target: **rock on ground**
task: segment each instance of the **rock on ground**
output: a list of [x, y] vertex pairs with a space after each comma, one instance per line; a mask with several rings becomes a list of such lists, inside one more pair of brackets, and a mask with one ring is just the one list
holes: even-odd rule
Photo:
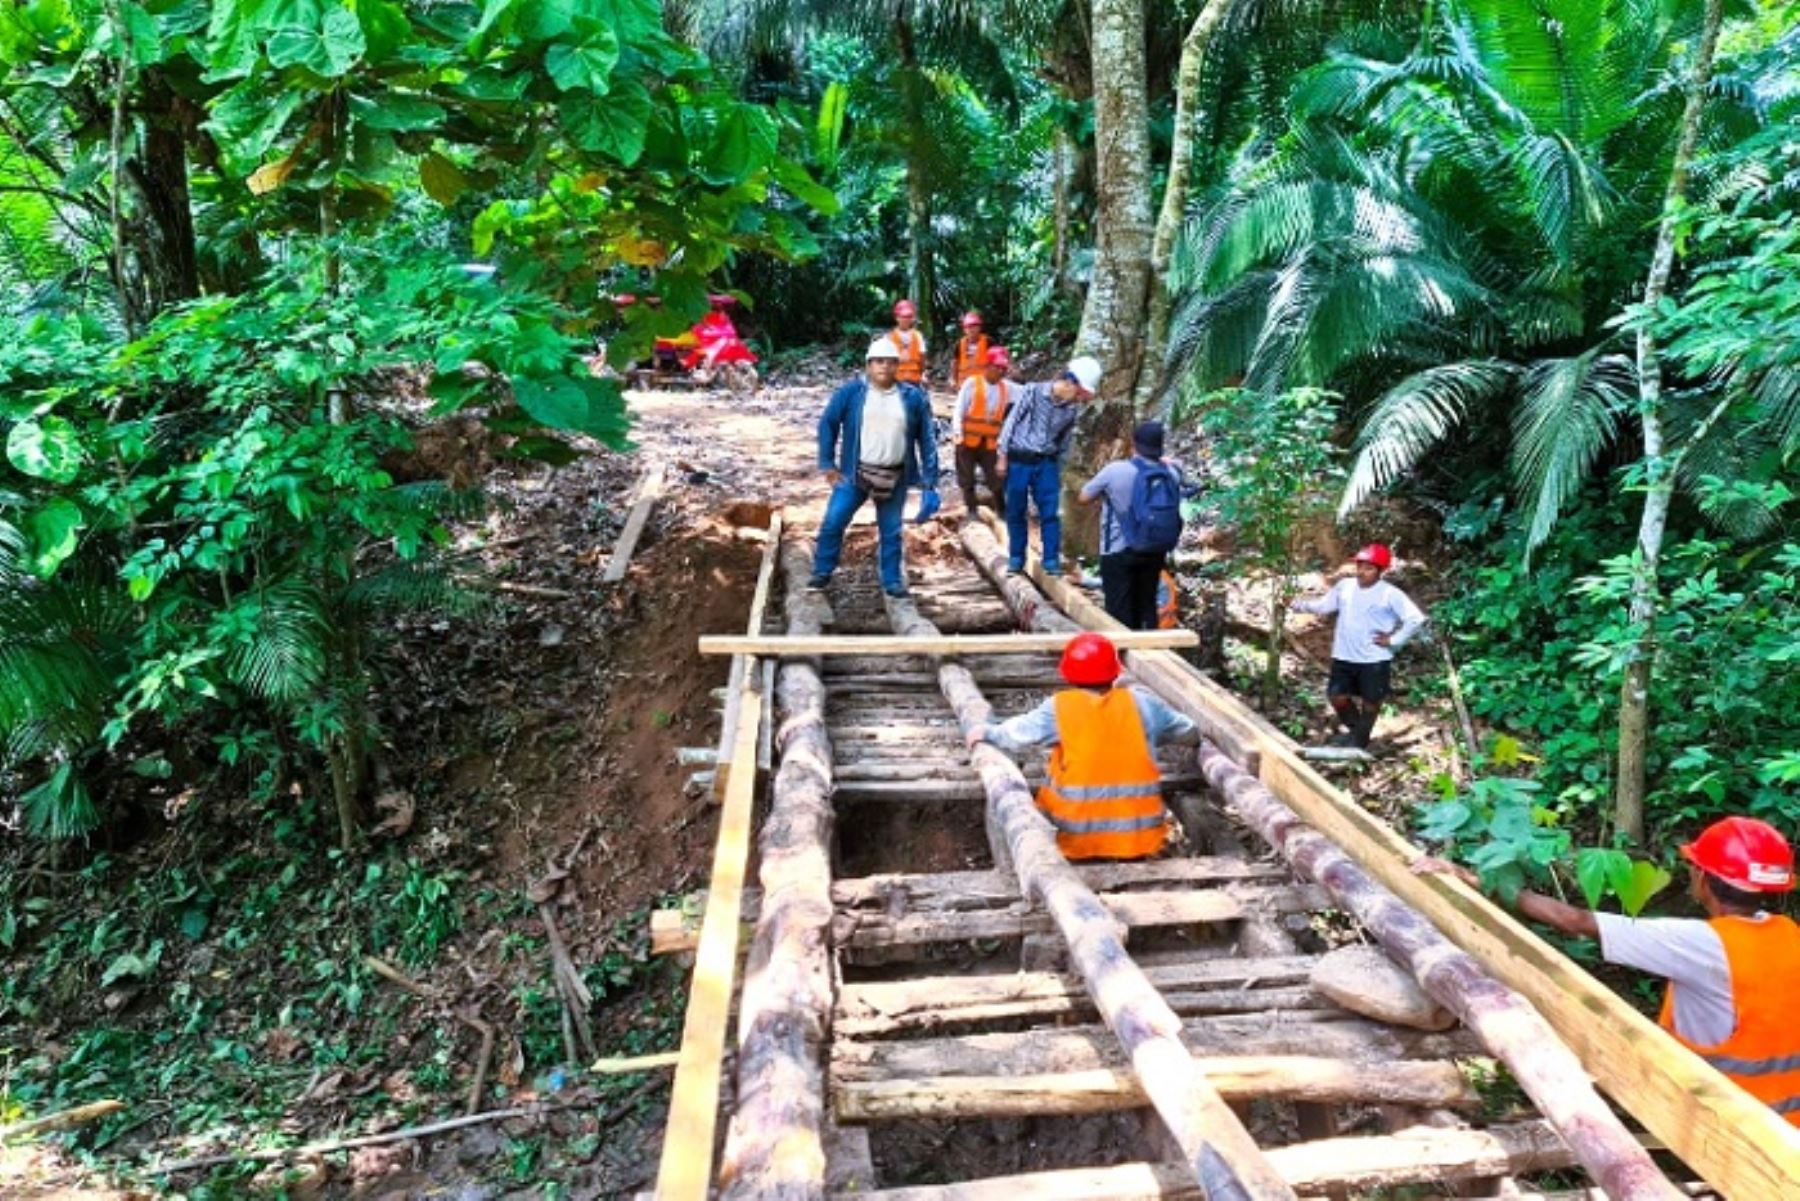
[[1310, 974], [1311, 988], [1345, 1009], [1376, 1020], [1430, 1031], [1444, 1030], [1455, 1024], [1456, 1017], [1427, 996], [1412, 975], [1375, 946], [1359, 945], [1337, 949], [1323, 956]]

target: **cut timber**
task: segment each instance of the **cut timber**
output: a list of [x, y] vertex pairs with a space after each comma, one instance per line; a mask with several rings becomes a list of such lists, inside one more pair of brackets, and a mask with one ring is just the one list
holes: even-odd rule
[[[796, 661], [781, 664], [776, 687], [782, 721], [776, 737], [781, 753], [769, 812], [758, 843], [762, 900], [740, 1002], [737, 1107], [729, 1129], [720, 1172], [720, 1196], [730, 1201], [753, 1197], [818, 1198], [825, 1194], [824, 1046], [834, 1002], [829, 938], [832, 908], [830, 900], [833, 760], [824, 720], [825, 692], [815, 663]], [[828, 603], [805, 587], [812, 568], [811, 548], [790, 542], [781, 552], [789, 635], [813, 636], [832, 621]]]
[[[722, 722], [717, 761], [722, 767], [714, 773], [711, 792], [715, 799], [724, 797], [730, 775], [730, 752], [734, 743], [746, 673], [758, 671], [758, 662], [752, 655], [733, 656], [727, 695], [727, 705]], [[774, 572], [777, 562], [784, 520], [782, 511], [777, 510], [771, 517], [747, 623], [747, 633], [754, 635], [762, 632]], [[759, 686], [763, 697], [773, 698], [771, 675], [765, 671]], [[762, 740], [759, 737], [758, 768], [763, 766]], [[763, 725], [766, 729], [774, 724], [765, 711]]]
[[1040, 632], [1079, 632], [1082, 627], [1046, 602], [1045, 597], [1024, 578], [1008, 571], [1008, 554], [988, 526], [976, 520], [966, 520], [961, 531], [961, 539], [964, 547], [981, 572], [1004, 598], [1017, 619], [1021, 629]]
[[[1072, 1018], [1091, 1021], [1098, 1015], [1094, 1003], [1078, 983], [1070, 992], [1038, 997], [1027, 996], [981, 1004], [960, 1001], [960, 989], [938, 979], [939, 988], [952, 988], [951, 994], [940, 993], [938, 1006], [925, 1005], [891, 1016], [876, 1014], [850, 1016], [842, 1010], [834, 1021], [835, 1037], [868, 1038], [980, 1025], [1023, 1018]], [[1212, 988], [1187, 992], [1163, 991], [1164, 1000], [1179, 1017], [1329, 1009], [1332, 1003], [1305, 986], [1284, 988], [1264, 987], [1241, 989]], [[1020, 978], [1059, 977], [1060, 973], [1034, 969], [1013, 973]]]
[[603, 574], [603, 582], [616, 583], [623, 579], [654, 504], [662, 490], [665, 472], [664, 464], [656, 463], [647, 468], [636, 489], [635, 500]]
[[[845, 984], [840, 988], [834, 1031], [841, 1037], [890, 1033], [1020, 1017], [1093, 1017], [1095, 1009], [1079, 978], [1063, 973], [1026, 972], [1001, 975], [934, 977]], [[1245, 1012], [1303, 1007], [1295, 1003], [1317, 959], [1305, 955], [1280, 958], [1197, 960], [1145, 968], [1145, 976], [1176, 1006], [1175, 996], [1228, 998], [1241, 1003]]]
[[1584, 1067], [1526, 999], [1492, 979], [1474, 958], [1458, 949], [1416, 911], [1379, 884], [1341, 849], [1305, 824], [1262, 785], [1213, 747], [1202, 747], [1201, 764], [1213, 784], [1246, 822], [1305, 876], [1318, 881], [1415, 977], [1432, 998], [1456, 1014], [1509, 1069], [1529, 1096], [1570, 1145], [1594, 1181], [1616, 1198], [1675, 1199], [1681, 1196], [1594, 1089]]
[[[1292, 1196], [1233, 1112], [1207, 1082], [1181, 1042], [1181, 1022], [1127, 955], [1115, 919], [1060, 854], [1049, 822], [1038, 809], [1019, 767], [992, 745], [978, 743], [971, 754], [988, 790], [988, 819], [992, 838], [1003, 838], [1023, 893], [1050, 913], [1069, 948], [1069, 954], [1105, 1020], [1130, 1059], [1133, 1070], [1183, 1154], [1187, 1171], [1213, 1201], [1278, 1201]], [[992, 710], [967, 669], [951, 663], [940, 667], [942, 689], [966, 734], [992, 720]], [[902, 635], [931, 636], [936, 631], [909, 603], [889, 601], [889, 619]]]
[[[1029, 1076], [953, 1077], [842, 1084], [833, 1087], [834, 1112], [840, 1121], [918, 1119], [941, 1120], [980, 1117], [1022, 1117], [1095, 1113], [1147, 1106], [1148, 1098], [1132, 1072], [1099, 1069]], [[1228, 1101], [1274, 1098], [1323, 1103], [1372, 1103], [1473, 1107], [1480, 1099], [1454, 1063], [1429, 1061], [1394, 1061], [1373, 1064], [1305, 1056], [1227, 1057], [1198, 1060], [1206, 1079]]]
[[[989, 870], [933, 873], [888, 873], [834, 881], [831, 891], [834, 902], [842, 906], [877, 905], [885, 909], [894, 893], [902, 895], [908, 908], [965, 908], [988, 902], [1003, 902], [1019, 899], [1018, 881], [1008, 874]], [[1193, 884], [1288, 880], [1292, 877], [1285, 865], [1251, 863], [1238, 859], [1203, 856], [1123, 862], [1086, 863], [1074, 865], [1078, 876], [1091, 888], [1102, 891], [1184, 883]]]
[[[856, 911], [839, 915], [832, 925], [836, 945], [860, 948], [1011, 938], [1053, 932], [1060, 928], [1051, 913], [1020, 903], [1002, 910], [909, 914], [898, 917], [876, 912]], [[1303, 889], [1278, 888], [1237, 891], [1224, 889], [1110, 894], [1098, 899], [1114, 924], [1130, 928], [1179, 926], [1236, 921], [1250, 910], [1303, 911], [1322, 907], [1323, 896]]]
[[[977, 780], [926, 779], [912, 780], [883, 780], [853, 779], [840, 782], [834, 795], [841, 804], [916, 804], [978, 802], [986, 799], [985, 787]], [[1180, 791], [1197, 791], [1203, 786], [1203, 778], [1192, 772], [1166, 776], [1161, 785], [1165, 795]], [[1044, 781], [1040, 775], [1027, 778], [1027, 786], [1034, 790]]]
[[[1077, 1026], [1023, 1031], [901, 1040], [836, 1039], [832, 1048], [833, 1081], [886, 1080], [952, 1076], [1028, 1075], [1101, 1068], [1120, 1069], [1130, 1067], [1116, 1040], [1101, 1026]], [[1435, 1059], [1480, 1053], [1478, 1044], [1463, 1032], [1425, 1033], [1347, 1017], [1335, 1009], [1266, 1014], [1209, 1016], [1180, 1022], [1179, 1041], [1195, 1056], [1238, 1055], [1276, 1056], [1305, 1055], [1370, 1063], [1395, 1059]]]
[[[1334, 1138], [1271, 1149], [1266, 1157], [1298, 1194], [1323, 1195], [1336, 1188], [1379, 1188], [1421, 1181], [1454, 1181], [1509, 1173], [1553, 1170], [1573, 1164], [1573, 1157], [1546, 1123], [1530, 1122], [1478, 1131], [1417, 1127], [1391, 1136]], [[1155, 1201], [1159, 1199], [1205, 1200], [1183, 1168], [1173, 1165], [1140, 1163], [1103, 1168], [1088, 1168], [1001, 1177], [957, 1184], [882, 1190], [856, 1194], [859, 1201]]]
[[[911, 655], [958, 656], [976, 654], [1028, 654], [1061, 653], [1072, 634], [945, 635], [916, 633], [902, 636], [702, 636], [697, 642], [701, 655], [755, 654], [787, 658], [832, 655]], [[1178, 648], [1197, 645], [1197, 637], [1190, 631], [1123, 631], [1110, 635], [1121, 650]]]
[[756, 725], [763, 701], [760, 693], [750, 692], [741, 703], [742, 716], [731, 757], [737, 769], [723, 806], [709, 890], [710, 901], [703, 921], [684, 1023], [683, 1040], [672, 1093], [656, 1191], [657, 1201], [703, 1201], [709, 1195], [725, 1037], [730, 1015], [740, 933], [739, 911], [748, 855], [755, 786]]

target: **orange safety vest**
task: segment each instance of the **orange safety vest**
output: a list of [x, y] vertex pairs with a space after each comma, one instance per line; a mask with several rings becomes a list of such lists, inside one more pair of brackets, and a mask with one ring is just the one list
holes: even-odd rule
[[979, 376], [985, 365], [990, 344], [987, 335], [981, 334], [973, 342], [965, 336], [959, 340], [955, 360], [955, 383], [958, 388], [969, 376]]
[[1735, 1013], [1734, 1031], [1724, 1042], [1701, 1047], [1676, 1034], [1673, 1015], [1675, 983], [1669, 985], [1659, 1021], [1663, 1028], [1755, 1097], [1769, 1105], [1793, 1125], [1800, 1126], [1800, 1024], [1795, 1021], [1794, 996], [1800, 988], [1800, 926], [1785, 916], [1773, 915], [1760, 920], [1738, 916], [1716, 917], [1708, 922], [1724, 943]]
[[972, 449], [992, 448], [996, 447], [1009, 403], [1008, 382], [1002, 379], [997, 386], [998, 395], [993, 405], [987, 403], [988, 384], [985, 377], [977, 376], [974, 381], [974, 388], [970, 405], [962, 420], [962, 444]]
[[924, 367], [923, 340], [917, 331], [903, 331], [897, 328], [888, 335], [900, 353], [896, 374], [897, 381], [917, 384], [922, 381]]
[[1129, 859], [1148, 857], [1163, 847], [1169, 829], [1160, 790], [1160, 776], [1132, 693], [1124, 687], [1099, 693], [1074, 688], [1057, 693], [1053, 702], [1059, 741], [1048, 757], [1048, 782], [1038, 791], [1037, 802], [1056, 828], [1058, 848], [1071, 860], [1098, 858]]
[[1158, 628], [1164, 630], [1180, 628], [1178, 608], [1179, 593], [1176, 582], [1171, 573], [1166, 570], [1160, 573], [1157, 592], [1157, 606]]

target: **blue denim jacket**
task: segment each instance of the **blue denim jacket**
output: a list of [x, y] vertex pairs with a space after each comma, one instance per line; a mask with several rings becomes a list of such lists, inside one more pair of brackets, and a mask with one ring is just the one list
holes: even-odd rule
[[[818, 467], [822, 470], [836, 469], [848, 479], [853, 479], [860, 459], [860, 430], [867, 389], [866, 377], [859, 376], [838, 388], [831, 396], [818, 424]], [[903, 486], [918, 486], [935, 491], [939, 475], [935, 425], [929, 401], [923, 391], [908, 382], [898, 386], [907, 417], [908, 441], [905, 459]]]

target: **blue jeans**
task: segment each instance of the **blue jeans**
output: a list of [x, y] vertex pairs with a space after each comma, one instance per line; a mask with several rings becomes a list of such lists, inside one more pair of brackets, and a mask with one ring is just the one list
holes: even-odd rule
[[1029, 537], [1027, 501], [1035, 505], [1039, 518], [1042, 541], [1042, 558], [1047, 569], [1060, 570], [1061, 525], [1060, 520], [1060, 464], [1051, 458], [1032, 464], [1023, 464], [1011, 459], [1007, 465], [1005, 496], [1005, 517], [1009, 538], [1009, 566], [1022, 569], [1027, 554]]
[[[849, 523], [870, 494], [846, 478], [833, 486], [817, 541], [813, 567], [813, 578], [826, 579], [834, 572], [841, 556], [843, 540]], [[902, 530], [906, 490], [898, 487], [887, 499], [874, 502], [879, 540], [879, 565], [881, 585], [885, 591], [903, 590], [905, 586], [902, 558]]]

